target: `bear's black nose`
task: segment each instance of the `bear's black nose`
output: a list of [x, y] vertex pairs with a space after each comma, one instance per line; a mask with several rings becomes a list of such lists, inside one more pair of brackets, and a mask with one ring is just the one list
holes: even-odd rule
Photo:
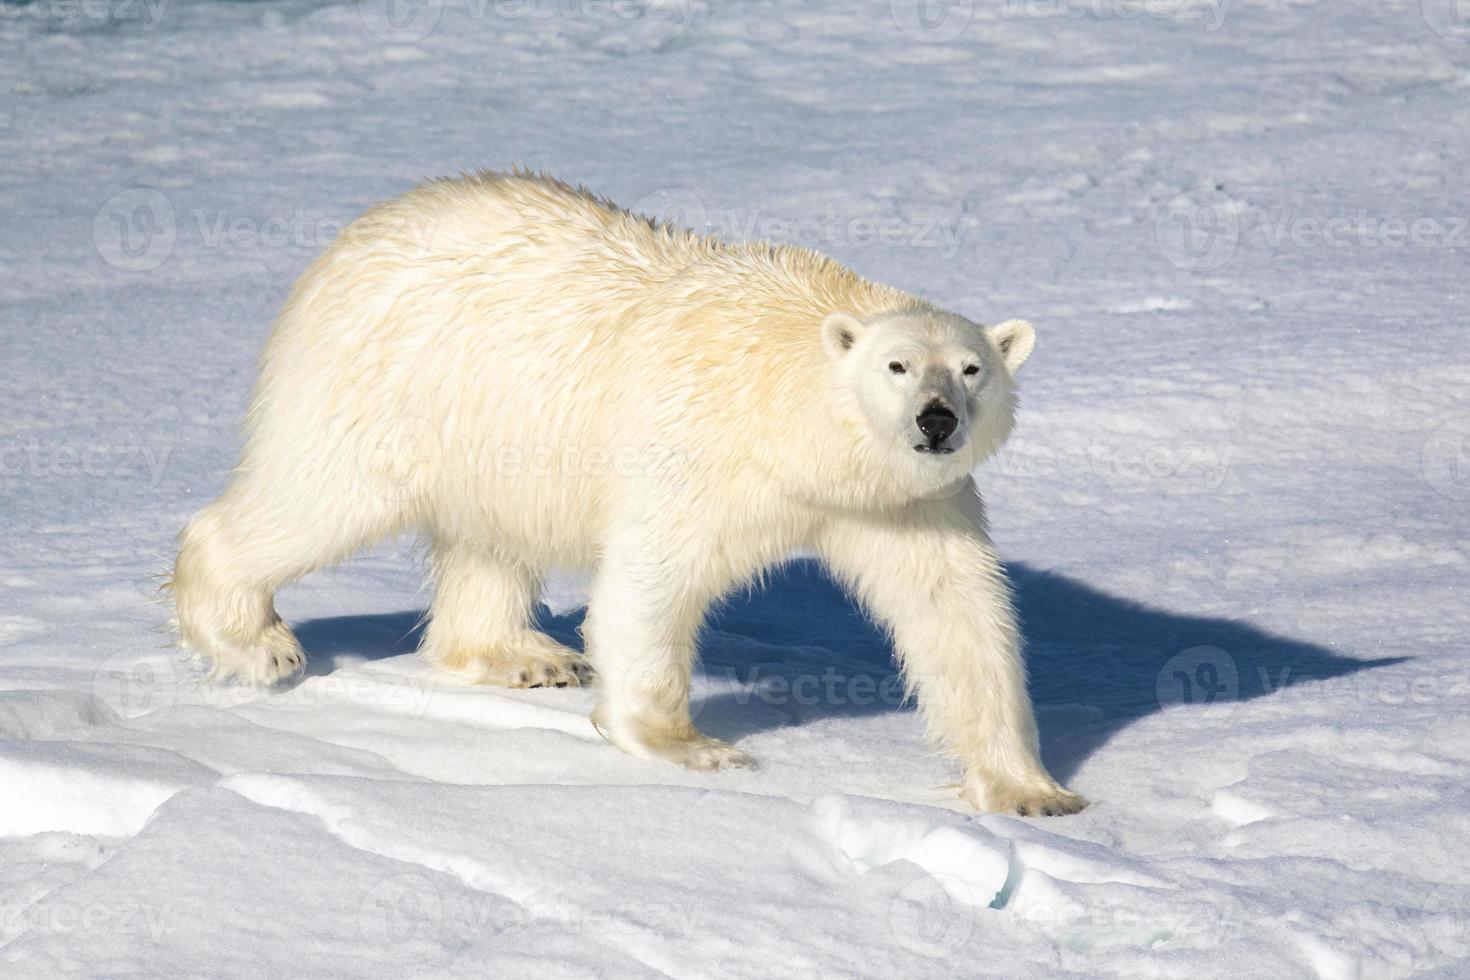
[[917, 425], [921, 432], [929, 441], [932, 446], [937, 446], [949, 438], [958, 427], [958, 419], [949, 408], [936, 401], [926, 406], [916, 419]]

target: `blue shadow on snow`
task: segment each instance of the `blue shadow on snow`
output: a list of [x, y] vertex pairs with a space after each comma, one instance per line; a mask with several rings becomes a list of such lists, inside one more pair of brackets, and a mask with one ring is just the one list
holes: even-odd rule
[[[1166, 611], [1107, 594], [1062, 575], [1016, 563], [1009, 566], [1026, 637], [1032, 696], [1038, 710], [1047, 765], [1064, 782], [1119, 729], [1168, 705], [1254, 699], [1299, 684], [1324, 681], [1399, 662], [1404, 658], [1352, 659], [1303, 640], [1273, 634], [1242, 622]], [[903, 701], [888, 636], [873, 625], [813, 560], [799, 560], [771, 572], [762, 587], [733, 595], [712, 612], [700, 642], [702, 656], [692, 701], [700, 726], [710, 734], [732, 740], [761, 731], [840, 717], [914, 709]], [[422, 611], [309, 619], [294, 627], [312, 662], [307, 673], [327, 673], [333, 656], [376, 659], [414, 652], [421, 633]], [[542, 628], [568, 645], [581, 649], [580, 614], [543, 617]]]

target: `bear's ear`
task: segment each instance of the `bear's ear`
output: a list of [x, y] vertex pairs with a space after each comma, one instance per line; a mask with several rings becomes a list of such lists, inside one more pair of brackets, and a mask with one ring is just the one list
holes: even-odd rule
[[825, 317], [821, 325], [821, 332], [823, 343], [830, 356], [839, 360], [851, 349], [864, 326], [856, 317], [846, 313], [835, 312]]
[[1035, 345], [1035, 330], [1028, 321], [1013, 319], [989, 328], [987, 332], [999, 351], [1007, 369], [1012, 373], [1018, 370], [1031, 354]]

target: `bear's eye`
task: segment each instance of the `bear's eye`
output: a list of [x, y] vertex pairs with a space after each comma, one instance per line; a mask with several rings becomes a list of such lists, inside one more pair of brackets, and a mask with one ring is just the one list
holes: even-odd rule
[[971, 364], [966, 366], [963, 370], [963, 374], [967, 376], [972, 376], [978, 374], [980, 369], [978, 365]]
[[888, 366], [890, 372], [896, 375], [901, 375], [906, 373], [906, 369], [902, 363], [898, 361], [891, 361]]

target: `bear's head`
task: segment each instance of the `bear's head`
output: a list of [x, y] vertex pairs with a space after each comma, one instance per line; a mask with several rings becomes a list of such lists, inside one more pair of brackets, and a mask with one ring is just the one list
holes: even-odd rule
[[992, 327], [981, 327], [957, 315], [931, 309], [892, 312], [864, 318], [841, 312], [829, 314], [822, 323], [822, 337], [842, 398], [870, 439], [871, 447], [916, 496], [929, 495], [959, 481], [1000, 447], [1012, 430], [1016, 400], [1015, 373], [1031, 353], [1036, 338], [1032, 326], [1023, 320], [1011, 320]]

